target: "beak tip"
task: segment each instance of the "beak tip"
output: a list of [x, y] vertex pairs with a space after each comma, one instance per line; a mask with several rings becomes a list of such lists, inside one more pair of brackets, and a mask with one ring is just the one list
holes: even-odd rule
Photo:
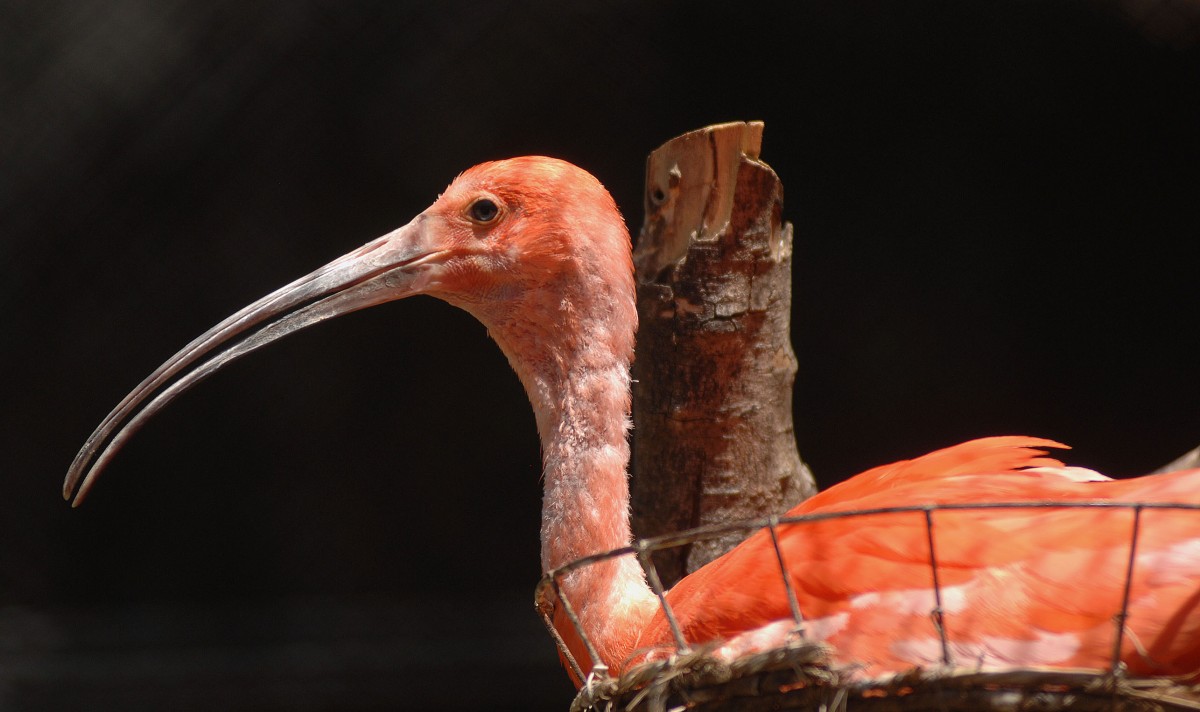
[[79, 477], [77, 472], [70, 472], [65, 479], [62, 488], [62, 495], [64, 500], [70, 502], [72, 508], [78, 507], [82, 499], [84, 492], [82, 487], [76, 492], [77, 487], [79, 484]]
[[[67, 499], [71, 502], [72, 509], [78, 508], [82, 504], [88, 493], [91, 487], [92, 481], [91, 477], [85, 477], [81, 485], [72, 493], [68, 490], [65, 494]], [[73, 499], [70, 495], [73, 494]]]

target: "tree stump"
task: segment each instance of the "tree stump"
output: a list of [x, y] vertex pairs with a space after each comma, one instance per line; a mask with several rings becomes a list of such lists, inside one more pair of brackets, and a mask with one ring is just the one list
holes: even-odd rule
[[[632, 511], [634, 532], [643, 537], [785, 511], [815, 492], [814, 479], [797, 452], [792, 415], [792, 394], [797, 362], [790, 340], [792, 228], [781, 220], [783, 186], [774, 171], [759, 159], [763, 124], [738, 122], [711, 126], [679, 136], [653, 151], [647, 159], [645, 219], [634, 254], [638, 285], [639, 334], [635, 359]], [[734, 535], [717, 541], [698, 543], [685, 550], [665, 552], [655, 562], [666, 586], [730, 549], [740, 538]]]

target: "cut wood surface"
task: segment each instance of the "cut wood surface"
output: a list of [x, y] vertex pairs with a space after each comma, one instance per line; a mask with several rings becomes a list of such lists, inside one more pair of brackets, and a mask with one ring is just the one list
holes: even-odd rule
[[[716, 523], [782, 513], [816, 491], [813, 478], [797, 452], [792, 417], [792, 393], [797, 364], [790, 340], [792, 230], [781, 218], [783, 187], [775, 172], [759, 159], [764, 124], [738, 122], [711, 126], [679, 136], [655, 150], [648, 158], [644, 222], [635, 251], [640, 326], [635, 360], [632, 506], [634, 534], [645, 537]], [[686, 550], [666, 552], [655, 562], [666, 586], [733, 547], [737, 535], [719, 541], [698, 543]]]

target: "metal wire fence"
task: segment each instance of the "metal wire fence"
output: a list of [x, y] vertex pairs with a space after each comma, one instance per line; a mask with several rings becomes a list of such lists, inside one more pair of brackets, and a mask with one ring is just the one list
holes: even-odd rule
[[1130, 596], [1136, 568], [1139, 539], [1143, 528], [1143, 513], [1147, 510], [1200, 510], [1200, 504], [1091, 500], [1087, 501], [1016, 501], [895, 506], [767, 518], [698, 528], [674, 534], [638, 540], [629, 546], [581, 558], [548, 572], [537, 585], [535, 599], [547, 627], [567, 664], [579, 680], [586, 679], [583, 668], [554, 626], [553, 611], [547, 595], [551, 592], [588, 654], [592, 679], [610, 677], [610, 670], [582, 625], [574, 605], [564, 593], [561, 582], [568, 574], [601, 562], [627, 556], [637, 557], [673, 637], [675, 657], [692, 654], [696, 644], [709, 641], [688, 641], [669, 601], [651, 556], [654, 552], [736, 533], [748, 535], [761, 529], [768, 532], [785, 590], [796, 632], [804, 633], [805, 616], [793, 587], [793, 578], [780, 543], [780, 531], [829, 520], [910, 514], [921, 518], [925, 529], [930, 578], [934, 599], [929, 618], [940, 643], [942, 665], [954, 664], [945, 622], [944, 593], [939, 573], [935, 526], [938, 512], [982, 510], [1117, 509], [1131, 511], [1132, 519], [1119, 608], [1114, 612], [1112, 653], [1108, 673], [1118, 675], [1124, 672], [1121, 656], [1129, 613]]

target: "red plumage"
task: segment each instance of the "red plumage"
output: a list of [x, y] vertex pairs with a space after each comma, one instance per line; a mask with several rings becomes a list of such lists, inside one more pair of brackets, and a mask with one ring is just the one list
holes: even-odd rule
[[[1133, 508], [1014, 508], [935, 511], [933, 529], [945, 626], [952, 662], [964, 666], [1039, 665], [1100, 668], [1110, 665], [1133, 535]], [[930, 615], [934, 608], [928, 537], [923, 511], [867, 515], [780, 526], [778, 536], [800, 607], [814, 638], [832, 644], [838, 662], [865, 665], [864, 674], [873, 675], [941, 662], [941, 641]], [[1059, 446], [1051, 441], [1016, 436], [974, 440], [918, 458], [869, 470], [808, 500], [787, 513], [791, 516], [890, 507], [1002, 502], [1123, 502], [1200, 504], [1200, 469], [1125, 480], [1078, 482], [1049, 469], [1062, 466], [1038, 448]], [[1151, 509], [1142, 511], [1121, 659], [1134, 673], [1188, 675], [1200, 667], [1200, 511]], [[724, 556], [687, 577], [669, 592], [668, 599], [689, 642], [730, 639], [791, 615], [769, 534], [762, 530]], [[631, 649], [671, 645], [671, 635], [660, 613]]]

